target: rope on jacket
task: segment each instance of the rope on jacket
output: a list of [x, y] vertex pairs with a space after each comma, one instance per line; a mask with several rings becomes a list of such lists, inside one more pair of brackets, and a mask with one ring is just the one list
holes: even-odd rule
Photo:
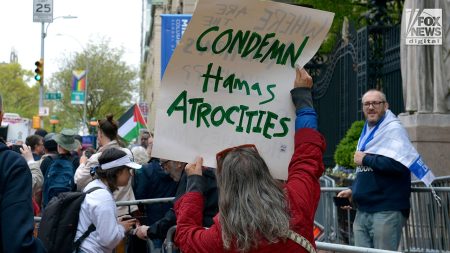
[[304, 248], [310, 253], [316, 253], [316, 250], [308, 240], [299, 234], [293, 231], [294, 230], [289, 230], [288, 233], [288, 238], [292, 240], [300, 245]]

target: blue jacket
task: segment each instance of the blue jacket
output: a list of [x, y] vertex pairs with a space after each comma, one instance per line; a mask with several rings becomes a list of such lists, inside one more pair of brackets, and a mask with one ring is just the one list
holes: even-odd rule
[[[136, 200], [143, 199], [163, 198], [170, 197], [174, 197], [178, 186], [178, 182], [173, 181], [169, 174], [164, 171], [160, 164], [159, 159], [153, 159], [147, 164], [143, 165], [140, 170], [136, 170], [136, 174], [133, 188]], [[169, 209], [173, 207], [172, 203], [157, 203], [146, 205], [147, 225], [151, 225], [162, 218]]]
[[353, 200], [356, 204], [358, 209], [365, 212], [371, 213], [383, 211], [402, 211], [405, 217], [409, 216], [411, 184], [410, 171], [402, 164], [390, 158], [381, 155], [367, 154], [363, 160], [363, 166], [357, 168], [356, 178], [352, 186], [352, 194]]
[[34, 223], [32, 201], [32, 179], [30, 170], [26, 162], [21, 155], [10, 150], [4, 143], [0, 141], [0, 252], [23, 253], [46, 252], [40, 240], [33, 237]]

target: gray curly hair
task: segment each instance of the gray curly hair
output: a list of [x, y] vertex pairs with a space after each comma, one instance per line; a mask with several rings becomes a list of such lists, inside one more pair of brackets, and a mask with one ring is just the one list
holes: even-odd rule
[[279, 242], [280, 240], [285, 241], [288, 235], [290, 216], [284, 190], [279, 182], [272, 177], [266, 164], [260, 155], [256, 151], [239, 148], [226, 155], [223, 161], [221, 169], [217, 171], [217, 182], [220, 193], [219, 196], [219, 220], [221, 225], [222, 237], [225, 249], [230, 249], [233, 240], [235, 240], [237, 250], [240, 252], [247, 252], [254, 248], [258, 248], [259, 237], [254, 235], [259, 235], [271, 243]]

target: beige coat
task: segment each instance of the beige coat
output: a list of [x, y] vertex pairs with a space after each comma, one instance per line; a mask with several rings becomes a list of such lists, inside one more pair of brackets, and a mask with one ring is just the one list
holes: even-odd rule
[[[74, 180], [77, 186], [77, 190], [81, 191], [85, 188], [87, 184], [93, 180], [90, 174], [90, 168], [94, 167], [99, 165], [98, 159], [102, 152], [104, 150], [112, 147], [119, 148], [128, 154], [132, 156], [130, 149], [120, 147], [116, 141], [114, 140], [103, 146], [94, 154], [89, 158], [85, 164], [81, 163], [77, 169], [74, 176]], [[134, 192], [131, 186], [131, 177], [128, 185], [123, 187], [119, 187], [119, 190], [115, 191], [113, 194], [115, 201], [131, 201], [135, 200]], [[118, 217], [129, 213], [128, 206], [117, 206], [117, 211]], [[138, 210], [137, 206], [131, 206], [131, 212]]]

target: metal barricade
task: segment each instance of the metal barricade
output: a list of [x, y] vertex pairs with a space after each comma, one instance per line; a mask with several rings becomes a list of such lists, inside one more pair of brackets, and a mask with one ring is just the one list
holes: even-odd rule
[[116, 204], [118, 206], [129, 206], [143, 204], [148, 204], [161, 203], [172, 202], [174, 199], [174, 197], [167, 197], [169, 198], [164, 198], [146, 199], [141, 200], [125, 201], [117, 201]]
[[[321, 241], [329, 243], [335, 243], [339, 244], [352, 245], [353, 243], [352, 223], [354, 218], [355, 210], [349, 211], [340, 209], [335, 206], [333, 201], [333, 197], [340, 191], [348, 189], [347, 187], [321, 187], [321, 200], [328, 204], [326, 211], [322, 212], [326, 217], [327, 222], [324, 226], [326, 236]], [[317, 211], [321, 208], [320, 204]], [[316, 216], [317, 214], [320, 212], [316, 212]]]
[[[176, 198], [172, 197], [167, 197], [169, 198], [164, 198], [146, 199], [130, 201], [117, 201], [116, 204], [118, 206], [130, 206], [128, 207], [135, 205], [145, 204], [164, 203], [171, 202]], [[164, 252], [164, 249], [156, 248], [155, 247], [152, 240], [148, 239], [146, 240], [147, 246], [147, 252], [154, 253], [160, 253]], [[171, 252], [173, 251], [169, 251], [167, 252]]]
[[413, 253], [418, 252], [450, 252], [450, 195], [450, 187], [434, 187], [435, 192], [441, 198], [441, 206], [439, 206], [432, 193], [430, 188], [426, 187], [413, 187], [411, 197], [411, 212], [405, 228], [403, 230], [402, 242], [401, 244], [404, 251]]
[[[324, 229], [323, 234], [320, 238], [321, 241], [335, 242], [337, 234], [335, 228], [337, 228], [337, 220], [338, 222], [336, 208], [333, 204], [332, 198], [326, 197], [321, 197], [319, 201], [318, 207], [315, 216], [315, 222], [319, 224], [319, 226], [326, 228], [331, 228], [329, 229]], [[335, 180], [325, 175], [319, 178], [321, 188], [322, 187], [333, 188], [335, 187]]]
[[[450, 253], [450, 177], [444, 177], [436, 179], [433, 183], [433, 188], [441, 200], [441, 206], [439, 206], [432, 193], [431, 187], [422, 187], [424, 184], [417, 181], [412, 182], [411, 197], [411, 209], [409, 218], [403, 230], [402, 239], [400, 243], [400, 249], [404, 252], [414, 253], [419, 252], [430, 252]], [[355, 210], [350, 211], [328, 208], [328, 212], [321, 211], [330, 217], [338, 217], [337, 222], [327, 222], [324, 227], [325, 233], [332, 236], [325, 237], [322, 241], [349, 245], [353, 245], [353, 233], [352, 229]], [[340, 187], [321, 187], [321, 201], [323, 200], [332, 204], [332, 199], [338, 192], [348, 188]], [[343, 212], [343, 216], [338, 214]]]
[[174, 249], [174, 237], [176, 230], [176, 226], [173, 226], [168, 230], [165, 242], [163, 245], [163, 249], [168, 253], [173, 253]]
[[[336, 244], [321, 242], [316, 241], [316, 245], [318, 250], [324, 250], [336, 252], [351, 253], [398, 253], [398, 251], [392, 251], [375, 249], [369, 248], [350, 246], [348, 245]], [[169, 230], [167, 234], [166, 241], [166, 247], [167, 253], [172, 253], [173, 249], [174, 241], [173, 242], [175, 231], [176, 233], [176, 226], [172, 226]]]
[[[441, 199], [441, 206], [438, 206], [431, 192], [431, 188], [423, 187], [423, 183], [416, 181], [412, 182], [411, 205], [411, 213], [403, 232], [400, 248], [403, 252], [415, 253], [418, 252], [430, 252], [450, 253], [450, 177], [439, 177], [433, 183], [435, 192]], [[346, 187], [335, 187], [331, 178], [325, 177], [321, 177], [321, 198], [315, 218], [323, 229], [324, 234], [317, 243], [318, 249], [329, 250], [340, 252], [386, 252], [384, 251], [360, 251], [359, 247], [349, 248], [353, 243], [353, 236], [352, 227], [355, 211], [347, 211], [336, 208], [332, 199], [338, 192], [347, 189]], [[175, 198], [161, 198], [157, 199], [152, 199], [129, 201], [124, 201], [116, 202], [117, 206], [125, 206], [166, 202], [171, 202]], [[167, 240], [165, 246], [167, 252], [173, 252], [173, 236], [176, 228], [169, 230]], [[35, 217], [34, 219], [37, 224], [41, 221], [41, 217]]]

